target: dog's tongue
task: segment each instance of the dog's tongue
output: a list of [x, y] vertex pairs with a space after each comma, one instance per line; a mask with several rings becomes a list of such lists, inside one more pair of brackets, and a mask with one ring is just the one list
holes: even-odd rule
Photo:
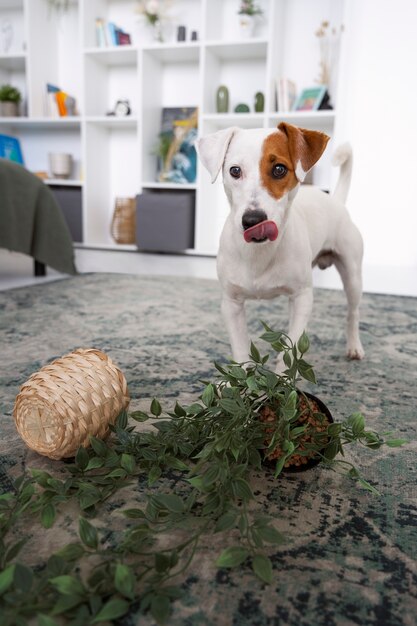
[[271, 241], [277, 240], [278, 234], [278, 229], [274, 221], [266, 220], [255, 225], [249, 228], [244, 231], [244, 237], [245, 241], [249, 243], [254, 240], [257, 241], [262, 240], [267, 238]]

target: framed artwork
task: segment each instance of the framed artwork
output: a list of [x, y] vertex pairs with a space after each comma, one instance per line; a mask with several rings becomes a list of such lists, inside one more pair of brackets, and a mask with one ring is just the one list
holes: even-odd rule
[[181, 184], [194, 183], [196, 179], [197, 157], [195, 146], [198, 130], [198, 109], [193, 107], [162, 108], [161, 131], [159, 136], [158, 155], [158, 182], [172, 182]]
[[327, 87], [323, 85], [312, 87], [303, 89], [296, 99], [293, 107], [293, 111], [313, 111], [318, 110], [321, 104], [326, 93]]
[[11, 136], [0, 134], [0, 158], [3, 158], [24, 165], [23, 157], [21, 148], [19, 140], [16, 138]]

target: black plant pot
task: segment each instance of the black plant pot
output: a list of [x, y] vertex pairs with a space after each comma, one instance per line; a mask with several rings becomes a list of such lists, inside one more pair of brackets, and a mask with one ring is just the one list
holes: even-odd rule
[[[320, 464], [322, 458], [311, 458], [304, 464], [298, 466], [294, 465], [291, 465], [282, 469], [282, 472], [289, 473], [297, 473], [306, 471]], [[317, 404], [321, 413], [326, 416], [330, 423], [334, 423], [333, 416], [328, 408], [321, 399], [307, 392], [299, 392], [299, 394], [305, 396]], [[276, 468], [276, 460], [263, 459], [264, 464], [272, 468]]]

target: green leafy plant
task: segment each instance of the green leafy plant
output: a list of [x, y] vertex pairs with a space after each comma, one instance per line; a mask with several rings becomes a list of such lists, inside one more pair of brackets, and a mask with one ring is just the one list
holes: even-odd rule
[[264, 12], [262, 10], [255, 2], [255, 0], [242, 0], [240, 6], [238, 13], [238, 14], [243, 15], [247, 15], [251, 16], [260, 15]]
[[0, 87], [0, 102], [13, 102], [19, 104], [21, 100], [21, 92], [16, 88], [9, 84], [5, 84]]
[[[64, 622], [77, 625], [111, 622], [131, 611], [150, 612], [158, 623], [165, 623], [169, 617], [172, 602], [181, 597], [182, 590], [176, 581], [186, 572], [207, 535], [224, 535], [223, 548], [215, 561], [219, 568], [246, 567], [265, 583], [272, 583], [273, 567], [269, 556], [271, 548], [287, 541], [277, 527], [277, 521], [256, 510], [250, 479], [255, 471], [270, 471], [262, 464], [279, 446], [280, 452], [274, 462], [275, 476], [279, 476], [291, 459], [304, 454], [318, 458], [325, 466], [341, 470], [373, 493], [378, 493], [343, 456], [346, 444], [358, 443], [373, 451], [384, 444], [395, 447], [405, 442], [366, 428], [364, 417], [357, 412], [341, 422], [328, 423], [313, 406], [312, 413], [320, 426], [318, 433], [305, 440], [308, 424], [302, 421], [307, 406], [298, 387], [300, 380], [315, 381], [313, 369], [304, 357], [310, 345], [305, 333], [295, 345], [285, 334], [264, 326], [263, 339], [280, 355], [286, 370], [278, 375], [267, 367], [269, 355], [262, 356], [255, 344], [251, 345], [250, 360], [246, 363], [216, 364], [217, 378], [205, 384], [199, 400], [186, 407], [178, 403], [165, 414], [159, 400], [152, 400], [149, 413], [135, 410], [129, 417], [136, 422], [153, 421], [152, 428], [135, 430], [125, 412], [119, 416], [111, 439], [105, 442], [91, 437], [91, 449], [79, 449], [73, 462], [50, 472], [36, 470], [17, 479], [13, 490], [0, 496], [0, 610], [3, 626], [24, 626], [36, 615], [39, 626], [56, 626]], [[64, 546], [44, 563], [30, 567], [19, 558], [28, 538], [16, 538], [12, 531], [25, 515], [37, 516], [41, 525], [47, 529], [53, 526], [57, 516], [73, 500], [78, 502], [80, 513], [77, 541]], [[147, 483], [148, 490], [139, 506], [119, 511], [128, 520], [125, 531], [110, 528], [108, 518], [104, 529], [91, 520], [100, 513], [103, 502], [119, 489], [138, 479]], [[169, 492], [160, 479], [175, 474], [176, 493]], [[273, 411], [274, 421], [262, 421], [262, 411]]]

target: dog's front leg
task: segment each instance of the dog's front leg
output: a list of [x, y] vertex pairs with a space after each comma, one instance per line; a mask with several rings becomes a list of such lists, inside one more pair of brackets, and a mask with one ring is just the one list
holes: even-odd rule
[[248, 361], [249, 355], [249, 341], [244, 304], [244, 300], [236, 300], [224, 295], [222, 301], [221, 308], [224, 320], [231, 344], [233, 359], [238, 363]]
[[303, 332], [306, 328], [311, 314], [313, 303], [313, 291], [312, 287], [307, 287], [289, 297], [289, 336], [293, 343], [296, 343]]

